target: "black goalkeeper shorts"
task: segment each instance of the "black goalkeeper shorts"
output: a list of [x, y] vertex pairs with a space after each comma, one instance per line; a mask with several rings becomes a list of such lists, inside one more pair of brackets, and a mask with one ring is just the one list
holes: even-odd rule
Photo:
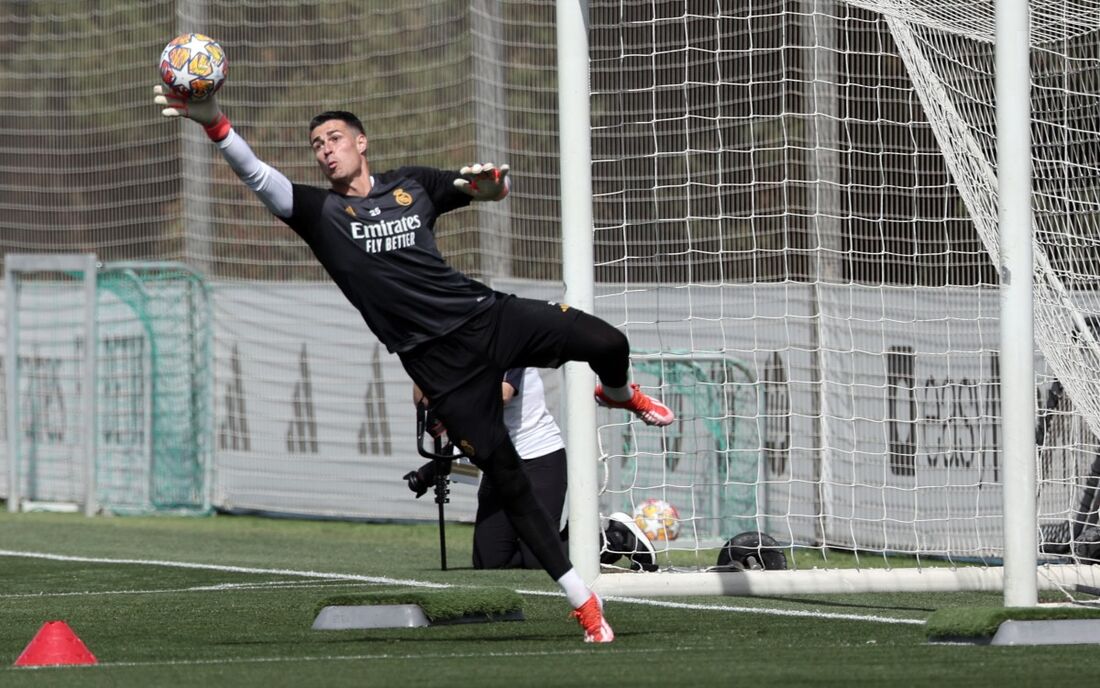
[[562, 364], [562, 350], [581, 312], [566, 305], [498, 293], [496, 303], [454, 331], [400, 354], [404, 368], [428, 398], [433, 411], [447, 429], [449, 439], [477, 464], [508, 438], [503, 421], [502, 384], [504, 372], [516, 367], [554, 368]]

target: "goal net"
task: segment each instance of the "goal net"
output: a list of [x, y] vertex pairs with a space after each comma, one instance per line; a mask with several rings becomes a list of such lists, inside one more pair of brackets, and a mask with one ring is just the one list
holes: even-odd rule
[[211, 465], [212, 342], [211, 315], [205, 285], [192, 270], [176, 263], [97, 263], [94, 255], [8, 255], [5, 262], [6, 308], [5, 398], [19, 401], [6, 407], [7, 442], [2, 452], [7, 466], [8, 510], [44, 508], [131, 513], [174, 511], [202, 512], [209, 509], [208, 471]]
[[[743, 531], [761, 531], [781, 542], [791, 568], [828, 567], [837, 550], [852, 551], [857, 567], [936, 566], [976, 576], [970, 564], [998, 564], [1003, 550], [1000, 382], [999, 335], [994, 3], [773, 1], [731, 4], [706, 2], [593, 2], [590, 42], [597, 311], [628, 333], [635, 351], [635, 381], [677, 410], [683, 422], [658, 430], [615, 414], [603, 414], [599, 435], [604, 466], [600, 512], [637, 512], [648, 499], [661, 499], [675, 508], [679, 537], [654, 542], [665, 570], [712, 570], [724, 542]], [[1096, 281], [1098, 234], [1098, 5], [1091, 2], [1030, 2], [1035, 230], [1035, 304], [1037, 396], [1056, 386], [1057, 398], [1040, 416], [1039, 521], [1050, 561], [1068, 561], [1088, 549], [1069, 544], [1088, 527], [1100, 417]], [[661, 588], [604, 576], [606, 590]]]

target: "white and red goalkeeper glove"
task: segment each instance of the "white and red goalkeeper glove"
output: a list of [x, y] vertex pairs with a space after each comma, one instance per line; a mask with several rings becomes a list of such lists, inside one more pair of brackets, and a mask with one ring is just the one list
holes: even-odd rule
[[500, 201], [508, 194], [510, 185], [507, 176], [509, 169], [507, 164], [497, 167], [492, 163], [480, 163], [462, 167], [458, 173], [462, 176], [454, 181], [454, 185], [460, 190], [479, 201]]
[[154, 89], [154, 103], [163, 107], [161, 114], [168, 118], [182, 117], [190, 119], [202, 125], [208, 136], [214, 141], [220, 141], [227, 136], [231, 128], [231, 124], [227, 117], [221, 112], [213, 95], [199, 101], [195, 101], [180, 97], [165, 86], [157, 85]]

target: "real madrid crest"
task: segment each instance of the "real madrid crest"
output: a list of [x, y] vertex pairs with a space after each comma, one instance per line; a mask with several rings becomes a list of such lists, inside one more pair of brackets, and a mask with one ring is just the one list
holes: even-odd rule
[[394, 198], [397, 203], [402, 206], [410, 206], [413, 200], [411, 194], [410, 194], [402, 188], [398, 188], [393, 193]]

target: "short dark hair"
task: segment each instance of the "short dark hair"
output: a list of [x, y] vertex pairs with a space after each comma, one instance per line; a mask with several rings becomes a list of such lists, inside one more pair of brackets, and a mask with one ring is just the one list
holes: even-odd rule
[[365, 130], [363, 125], [359, 118], [351, 112], [339, 110], [329, 110], [321, 113], [313, 117], [309, 125], [309, 132], [311, 132], [318, 126], [326, 122], [333, 120], [339, 120], [344, 122], [352, 128], [365, 135]]

